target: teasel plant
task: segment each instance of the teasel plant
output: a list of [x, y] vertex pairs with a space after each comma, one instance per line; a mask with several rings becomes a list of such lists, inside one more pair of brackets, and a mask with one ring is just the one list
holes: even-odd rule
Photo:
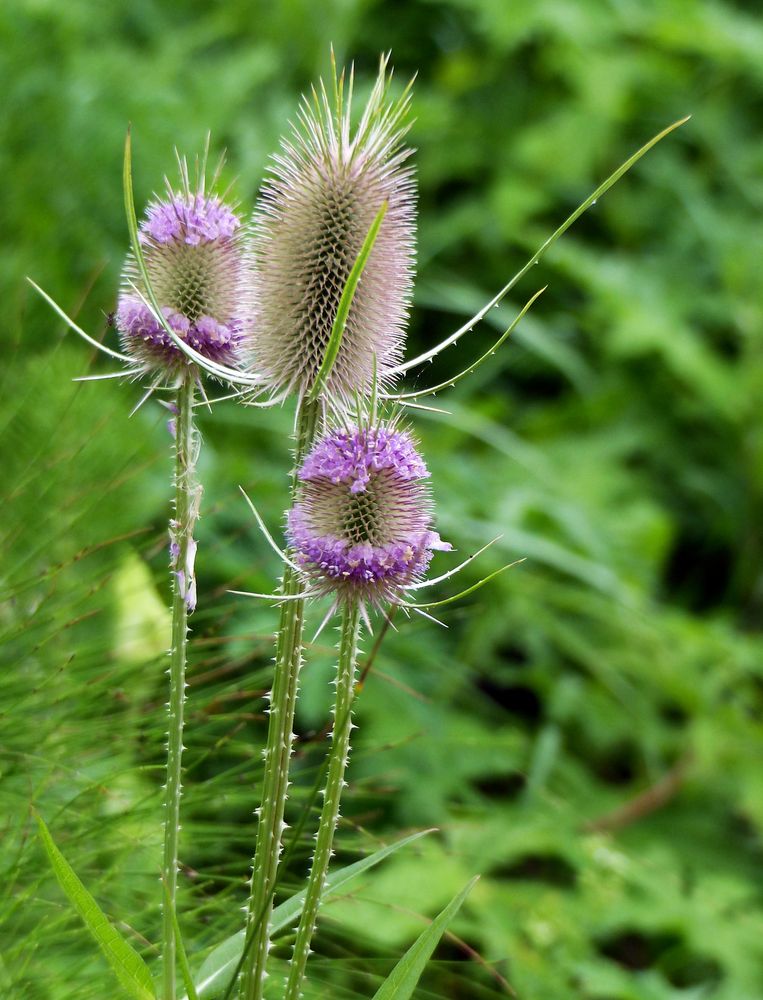
[[377, 612], [388, 625], [396, 608], [432, 617], [426, 609], [439, 607], [472, 592], [515, 563], [508, 564], [463, 592], [445, 600], [423, 603], [415, 599], [418, 591], [451, 578], [489, 547], [490, 543], [456, 567], [429, 581], [423, 580], [434, 552], [452, 550], [433, 528], [434, 512], [428, 471], [410, 431], [401, 427], [399, 414], [380, 420], [373, 394], [368, 412], [360, 401], [354, 415], [338, 414], [334, 428], [325, 430], [299, 469], [299, 489], [287, 518], [288, 552], [280, 555], [300, 575], [306, 600], [328, 598], [329, 607], [316, 636], [336, 614], [340, 620], [331, 745], [314, 852], [283, 996], [285, 1000], [297, 1000], [301, 991], [322, 894], [326, 885], [349, 753], [361, 627], [372, 635], [371, 613]]
[[[175, 473], [175, 515], [170, 524], [170, 550], [173, 579], [172, 630], [164, 833], [163, 878], [165, 893], [163, 912], [163, 996], [176, 997], [176, 907], [187, 648], [188, 616], [196, 607], [194, 524], [198, 516], [202, 490], [195, 472], [201, 440], [193, 420], [195, 386], [204, 392], [198, 367], [188, 361], [166, 335], [165, 324], [211, 362], [234, 364], [243, 342], [252, 333], [251, 256], [246, 226], [224, 199], [206, 192], [203, 167], [195, 190], [191, 188], [184, 162], [181, 169], [182, 187], [179, 193], [168, 188], [166, 198], [155, 200], [149, 207], [146, 219], [137, 227], [132, 189], [130, 133], [126, 144], [124, 189], [133, 253], [125, 265], [124, 286], [117, 310], [117, 324], [124, 346], [139, 363], [160, 365], [164, 379], [176, 382], [174, 429], [176, 462]], [[165, 323], [156, 324], [157, 307]]]
[[136, 219], [131, 176], [131, 139], [128, 131], [124, 162], [124, 195], [132, 248], [123, 269], [121, 290], [114, 319], [123, 351], [115, 351], [85, 334], [38, 286], [34, 286], [77, 333], [124, 367], [107, 375], [85, 376], [84, 380], [110, 378], [147, 379], [149, 385], [130, 416], [159, 390], [170, 415], [168, 426], [174, 442], [173, 515], [169, 522], [169, 548], [172, 591], [166, 779], [164, 808], [162, 954], [164, 997], [176, 997], [176, 908], [187, 649], [190, 617], [197, 603], [195, 571], [196, 543], [194, 532], [203, 492], [196, 470], [202, 440], [193, 417], [198, 395], [208, 405], [200, 367], [181, 352], [167, 330], [192, 346], [209, 364], [240, 365], [244, 342], [252, 333], [252, 258], [249, 228], [226, 193], [217, 194], [222, 158], [210, 180], [207, 176], [209, 139], [192, 175], [186, 159], [177, 156], [179, 184], [165, 180], [166, 191], [152, 199], [141, 222]]
[[[353, 74], [338, 73], [332, 56], [331, 79], [302, 101], [296, 122], [276, 155], [254, 212], [256, 293], [258, 324], [252, 362], [276, 399], [292, 393], [298, 397], [291, 499], [299, 489], [299, 473], [329, 407], [341, 407], [369, 390], [378, 356], [384, 372], [400, 358], [412, 285], [415, 204], [413, 177], [406, 163], [411, 151], [404, 146], [410, 86], [397, 101], [389, 97], [390, 76], [385, 56], [357, 126], [352, 125]], [[247, 918], [248, 947], [241, 974], [240, 992], [246, 1000], [260, 1000], [263, 994], [270, 941], [270, 925], [282, 851], [294, 719], [302, 659], [305, 606], [300, 572], [292, 560], [285, 560], [281, 587], [282, 605], [276, 652], [274, 680], [269, 702], [269, 723]]]

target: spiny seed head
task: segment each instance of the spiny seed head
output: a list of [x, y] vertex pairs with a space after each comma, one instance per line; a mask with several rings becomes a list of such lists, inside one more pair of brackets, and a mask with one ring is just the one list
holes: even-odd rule
[[451, 549], [432, 529], [433, 507], [428, 482], [429, 473], [409, 434], [390, 424], [354, 426], [329, 433], [316, 444], [299, 470], [300, 488], [297, 499], [287, 518], [287, 534], [297, 561], [318, 592], [379, 606], [399, 602], [405, 587], [420, 579], [429, 565], [434, 549]]
[[[239, 363], [242, 340], [252, 332], [252, 262], [249, 235], [234, 207], [218, 194], [207, 192], [203, 172], [194, 190], [190, 185], [185, 160], [179, 160], [182, 185], [177, 191], [168, 184], [164, 198], [154, 198], [139, 226], [139, 238], [153, 292], [169, 327], [185, 342], [209, 360], [231, 367]], [[136, 290], [149, 299], [136, 261], [130, 254], [125, 265], [116, 319], [125, 352], [135, 359], [138, 370], [165, 370], [169, 377], [176, 375], [189, 363]]]
[[257, 336], [253, 351], [255, 367], [276, 391], [305, 393], [311, 387], [324, 357], [342, 293], [374, 218], [386, 201], [387, 211], [354, 296], [338, 354], [325, 389], [327, 395], [341, 401], [369, 389], [376, 373], [382, 384], [401, 356], [412, 291], [415, 250], [415, 183], [412, 169], [404, 164], [413, 150], [403, 146], [410, 87], [397, 102], [387, 96], [391, 77], [384, 57], [371, 95], [355, 130], [351, 129], [352, 75], [346, 88], [344, 71], [338, 79], [333, 65], [330, 96], [322, 81], [310, 100], [304, 97], [290, 136], [282, 140], [281, 152], [273, 157], [268, 178], [260, 194], [254, 220], [256, 272]]

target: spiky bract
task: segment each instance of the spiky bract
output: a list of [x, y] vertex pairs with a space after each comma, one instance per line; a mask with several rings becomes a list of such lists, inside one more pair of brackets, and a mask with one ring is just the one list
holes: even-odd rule
[[[188, 183], [185, 165], [181, 160], [182, 189], [176, 192], [168, 185], [166, 197], [152, 201], [139, 228], [139, 238], [153, 292], [169, 327], [187, 344], [209, 360], [232, 367], [239, 362], [242, 342], [252, 329], [252, 262], [248, 232], [234, 208], [218, 195], [205, 192], [203, 180], [194, 192]], [[133, 256], [126, 261], [116, 320], [125, 352], [135, 359], [137, 369], [164, 371], [170, 378], [189, 364], [186, 357], [159, 322], [146, 301], [146, 289]]]
[[256, 293], [258, 338], [254, 346], [254, 364], [276, 392], [309, 391], [324, 357], [342, 292], [370, 227], [384, 202], [388, 209], [354, 297], [338, 354], [325, 390], [334, 400], [346, 400], [371, 387], [375, 371], [382, 384], [401, 356], [412, 291], [415, 250], [415, 184], [412, 169], [404, 164], [412, 151], [403, 145], [409, 88], [397, 102], [388, 97], [390, 78], [383, 58], [376, 82], [354, 134], [351, 128], [352, 74], [347, 88], [334, 69], [331, 97], [324, 86], [303, 102], [290, 137], [283, 140], [281, 152], [274, 157], [255, 212]]
[[318, 442], [299, 470], [300, 490], [295, 504], [288, 516], [287, 533], [298, 563], [317, 592], [376, 606], [399, 602], [406, 586], [419, 580], [427, 568], [435, 549], [450, 549], [432, 529], [433, 507], [428, 482], [428, 471], [409, 434], [388, 424], [366, 427], [353, 426], [327, 434]]

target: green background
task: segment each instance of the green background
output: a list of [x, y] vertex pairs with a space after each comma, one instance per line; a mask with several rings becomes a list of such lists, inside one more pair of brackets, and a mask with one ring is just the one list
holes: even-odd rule
[[[595, 185], [655, 132], [687, 113], [692, 120], [657, 147], [577, 224], [485, 323], [411, 383], [443, 379], [481, 352], [539, 286], [550, 286], [502, 351], [438, 403], [451, 413], [411, 417], [433, 474], [440, 532], [466, 553], [501, 532], [504, 539], [461, 578], [464, 586], [511, 558], [527, 561], [444, 614], [448, 632], [418, 618], [388, 637], [361, 696], [337, 863], [347, 862], [414, 828], [440, 830], [371, 874], [345, 898], [325, 907], [308, 997], [368, 997], [419, 929], [475, 872], [483, 875], [423, 980], [417, 997], [613, 1000], [755, 1000], [763, 994], [763, 782], [761, 576], [763, 321], [759, 276], [763, 249], [763, 24], [757, 3], [604, 0], [282, 3], [16, 1], [0, 8], [0, 159], [2, 390], [0, 766], [2, 996], [35, 1000], [100, 1000], [114, 990], [107, 967], [68, 910], [42, 856], [29, 806], [35, 804], [80, 875], [150, 963], [156, 959], [168, 592], [166, 538], [171, 458], [164, 411], [153, 401], [128, 420], [141, 388], [114, 382], [72, 384], [73, 376], [112, 369], [60, 323], [22, 280], [29, 273], [95, 336], [113, 307], [127, 239], [120, 179], [125, 124], [133, 122], [136, 199], [141, 206], [173, 166], [173, 145], [193, 155], [211, 129], [213, 150], [228, 149], [228, 175], [247, 211], [300, 93], [327, 68], [330, 41], [367, 89], [380, 52], [391, 48], [398, 83], [417, 72], [412, 135], [420, 187], [419, 276], [409, 349], [433, 346], [492, 296]], [[237, 491], [243, 484], [276, 530], [286, 502], [290, 411], [247, 411], [230, 402], [202, 415], [204, 498], [188, 709], [181, 921], [195, 968], [210, 947], [239, 926], [250, 853], [275, 611], [227, 594], [228, 589], [271, 589], [278, 569]], [[297, 730], [295, 817], [322, 757], [332, 656], [330, 632], [310, 651]], [[298, 851], [283, 891], [300, 884], [310, 846]]]

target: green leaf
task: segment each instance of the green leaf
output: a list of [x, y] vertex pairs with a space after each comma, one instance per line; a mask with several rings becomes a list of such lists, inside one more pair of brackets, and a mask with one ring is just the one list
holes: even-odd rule
[[[231, 936], [211, 952], [202, 965], [196, 978], [196, 989], [199, 1000], [210, 1000], [224, 990], [242, 955], [246, 933], [242, 930]], [[329, 875], [321, 900], [336, 893], [354, 878], [377, 864], [395, 852], [433, 831], [427, 830], [409, 836]], [[273, 912], [271, 926], [273, 933], [283, 930], [300, 917], [306, 892], [302, 890], [275, 908]]]
[[467, 885], [430, 924], [406, 953], [374, 996], [373, 1000], [408, 1000], [412, 995], [428, 961], [444, 932], [453, 919], [477, 880], [478, 876], [470, 881]]
[[140, 955], [122, 938], [91, 896], [56, 846], [44, 821], [37, 815], [40, 835], [52, 867], [63, 891], [92, 934], [126, 993], [135, 1000], [155, 1000], [156, 996], [150, 971]]
[[336, 360], [356, 288], [374, 245], [383, 220], [388, 208], [388, 203], [384, 201], [369, 229], [354, 265], [349, 275], [340, 299], [324, 357], [314, 382], [307, 397], [310, 402], [318, 398], [326, 383]]

